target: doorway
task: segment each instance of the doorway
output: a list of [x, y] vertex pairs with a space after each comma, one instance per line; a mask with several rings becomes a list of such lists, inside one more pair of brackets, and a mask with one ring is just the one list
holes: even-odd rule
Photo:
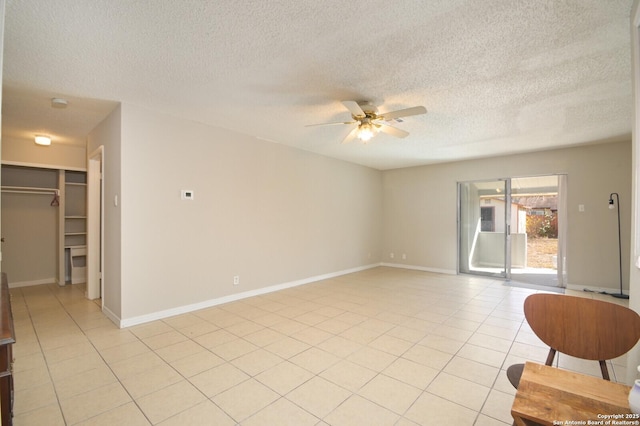
[[104, 307], [104, 300], [103, 249], [104, 233], [103, 216], [103, 203], [104, 185], [103, 181], [104, 153], [104, 148], [101, 146], [89, 155], [88, 163], [87, 184], [87, 286], [86, 297], [91, 300], [96, 299], [101, 299], [101, 306]]
[[566, 282], [564, 265], [566, 257], [564, 247], [564, 232], [566, 228], [566, 211], [564, 207], [566, 180], [566, 175], [549, 175], [545, 176], [509, 178], [484, 181], [460, 182], [458, 186], [459, 219], [458, 270], [462, 273], [499, 277], [519, 283], [555, 287], [564, 287]]

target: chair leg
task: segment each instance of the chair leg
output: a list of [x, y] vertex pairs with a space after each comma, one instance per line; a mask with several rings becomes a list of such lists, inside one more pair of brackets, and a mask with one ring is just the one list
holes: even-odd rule
[[552, 348], [550, 348], [545, 365], [550, 366], [552, 366], [554, 358], [555, 358], [556, 350]]
[[610, 377], [609, 376], [608, 371], [605, 360], [601, 360], [599, 361], [603, 379], [610, 381]]

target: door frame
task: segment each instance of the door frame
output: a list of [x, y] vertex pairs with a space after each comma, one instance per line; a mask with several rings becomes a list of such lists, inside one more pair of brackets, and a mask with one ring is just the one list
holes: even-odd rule
[[102, 306], [104, 308], [104, 286], [105, 280], [103, 268], [104, 262], [104, 182], [103, 178], [104, 160], [104, 147], [100, 146], [88, 156], [87, 182], [87, 288], [86, 297], [91, 300], [100, 298]]

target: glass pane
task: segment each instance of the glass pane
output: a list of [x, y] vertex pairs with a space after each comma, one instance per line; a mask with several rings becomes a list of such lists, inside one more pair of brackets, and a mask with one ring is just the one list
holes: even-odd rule
[[505, 246], [506, 242], [505, 205], [506, 181], [501, 180], [481, 182], [467, 182], [459, 184], [460, 221], [459, 238], [459, 272], [505, 277]]

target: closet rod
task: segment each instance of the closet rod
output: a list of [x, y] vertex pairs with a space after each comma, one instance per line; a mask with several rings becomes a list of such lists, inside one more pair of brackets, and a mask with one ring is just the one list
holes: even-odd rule
[[2, 186], [1, 189], [2, 192], [16, 193], [31, 194], [50, 194], [59, 195], [59, 190], [55, 188], [44, 188], [28, 187], [6, 186]]

